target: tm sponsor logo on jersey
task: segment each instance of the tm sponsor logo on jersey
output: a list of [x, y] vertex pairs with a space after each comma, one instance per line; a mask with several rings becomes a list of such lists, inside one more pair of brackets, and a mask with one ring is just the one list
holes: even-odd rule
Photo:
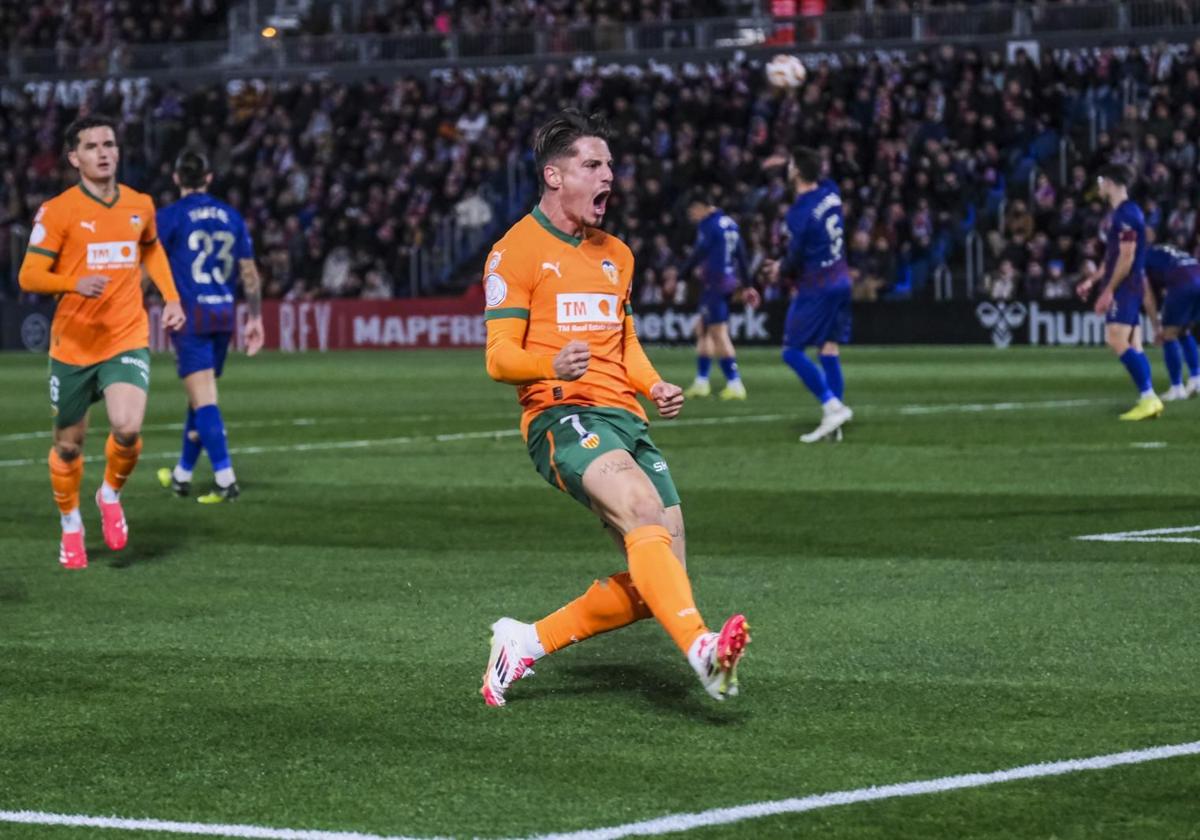
[[559, 331], [580, 331], [594, 329], [610, 329], [620, 324], [620, 313], [617, 296], [613, 294], [583, 293], [558, 293], [556, 306]]
[[89, 269], [97, 270], [130, 268], [136, 266], [138, 261], [138, 250], [137, 243], [133, 241], [89, 243], [87, 253], [87, 265]]

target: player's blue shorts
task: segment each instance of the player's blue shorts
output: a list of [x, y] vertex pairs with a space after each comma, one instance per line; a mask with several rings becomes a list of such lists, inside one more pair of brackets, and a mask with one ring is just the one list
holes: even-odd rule
[[835, 286], [812, 289], [801, 289], [791, 301], [785, 321], [784, 346], [800, 349], [810, 346], [818, 346], [827, 342], [846, 343], [850, 340], [851, 328], [851, 291], [848, 283]]
[[1170, 289], [1166, 294], [1163, 301], [1161, 315], [1163, 326], [1186, 327], [1193, 323], [1200, 322], [1200, 284], [1188, 284]]
[[216, 377], [221, 376], [232, 337], [232, 332], [224, 332], [201, 334], [193, 334], [182, 332], [175, 332], [170, 334], [175, 350], [178, 376], [182, 378], [199, 371], [213, 369]]
[[1115, 292], [1113, 301], [1105, 318], [1106, 324], [1124, 324], [1132, 327], [1140, 324], [1140, 320], [1143, 297], [1143, 291], [1140, 285], [1124, 283]]
[[705, 290], [701, 296], [698, 312], [702, 321], [705, 325], [714, 325], [728, 322], [730, 315], [730, 308], [731, 294], [716, 290]]

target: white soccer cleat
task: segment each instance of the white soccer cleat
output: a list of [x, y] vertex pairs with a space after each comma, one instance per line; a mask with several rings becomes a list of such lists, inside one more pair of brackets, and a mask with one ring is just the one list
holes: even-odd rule
[[1193, 392], [1189, 391], [1184, 385], [1176, 385], [1169, 388], [1167, 392], [1163, 394], [1162, 399], [1164, 402], [1185, 400], [1189, 398]]
[[492, 624], [491, 649], [480, 692], [488, 706], [499, 707], [505, 705], [505, 692], [516, 680], [533, 675], [532, 665], [536, 659], [524, 650], [523, 637], [531, 628], [527, 624], [505, 617]]
[[800, 441], [804, 443], [813, 443], [819, 441], [836, 432], [853, 417], [853, 412], [848, 406], [840, 405], [839, 406], [826, 411], [819, 426], [813, 431], [800, 436]]
[[719, 633], [707, 633], [696, 640], [688, 654], [688, 659], [708, 694], [718, 701], [738, 695], [737, 665], [751, 639], [749, 633], [749, 625], [743, 615], [737, 614], [727, 620]]
[[1190, 377], [1187, 383], [1184, 387], [1189, 397], [1200, 391], [1200, 377]]

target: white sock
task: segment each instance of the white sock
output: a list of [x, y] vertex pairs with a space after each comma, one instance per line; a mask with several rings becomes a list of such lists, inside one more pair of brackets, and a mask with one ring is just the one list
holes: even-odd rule
[[218, 486], [225, 488], [235, 483], [236, 479], [232, 467], [228, 467], [215, 472], [215, 480]]
[[844, 404], [836, 397], [832, 397], [822, 405], [824, 412], [827, 414], [844, 408]]
[[1200, 388], [1200, 376], [1189, 376], [1189, 382], [1193, 387]]
[[173, 476], [175, 480], [181, 483], [191, 482], [193, 471], [184, 469], [183, 467], [177, 464], [173, 470]]
[[1140, 396], [1142, 399], [1151, 398], [1155, 397], [1157, 395], [1153, 389], [1149, 389], [1142, 392]]
[[522, 624], [524, 629], [522, 643], [525, 654], [536, 660], [543, 658], [547, 654], [537, 634], [536, 629], [534, 624]]
[[694, 380], [694, 385], [703, 385], [709, 383], [709, 378], [707, 377], [696, 376]]
[[106, 503], [114, 503], [119, 501], [119, 491], [114, 488], [106, 481], [101, 484], [100, 492], [101, 500]]
[[65, 533], [74, 533], [82, 530], [83, 524], [79, 508], [75, 508], [70, 512], [60, 516], [62, 531]]

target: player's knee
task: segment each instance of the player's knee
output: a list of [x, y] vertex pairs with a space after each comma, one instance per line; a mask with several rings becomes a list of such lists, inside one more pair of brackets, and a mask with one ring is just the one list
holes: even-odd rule
[[630, 500], [628, 515], [634, 527], [655, 526], [665, 526], [665, 512], [661, 500], [655, 495], [648, 493], [639, 493]]
[[1106, 343], [1117, 355], [1121, 355], [1130, 348], [1130, 342], [1127, 336], [1110, 334], [1106, 336]]
[[82, 449], [79, 444], [72, 442], [56, 442], [53, 446], [55, 452], [62, 461], [69, 463], [79, 458], [82, 453]]
[[131, 447], [136, 445], [139, 439], [140, 435], [139, 431], [135, 430], [114, 428], [112, 433], [113, 437], [117, 444], [124, 447]]

